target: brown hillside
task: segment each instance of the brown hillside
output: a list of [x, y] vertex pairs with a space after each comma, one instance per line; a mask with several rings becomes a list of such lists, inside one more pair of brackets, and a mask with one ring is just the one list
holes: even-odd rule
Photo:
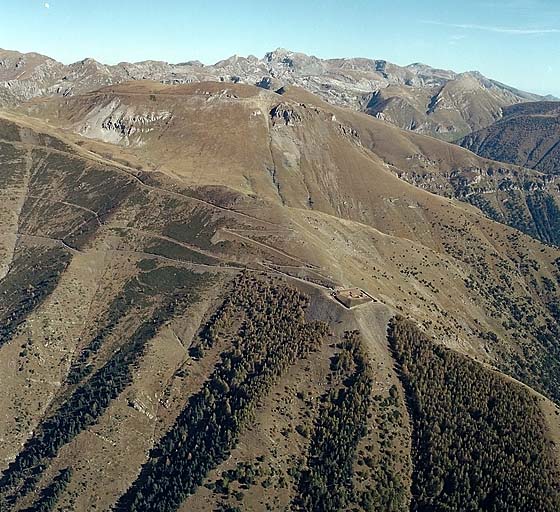
[[[286, 89], [282, 95], [247, 85], [211, 83], [170, 86], [152, 82], [135, 82], [65, 99], [31, 101], [16, 113], [2, 113], [0, 124], [0, 177], [3, 181], [0, 300], [0, 361], [3, 384], [0, 400], [6, 421], [2, 422], [0, 497], [7, 510], [24, 510], [55, 494], [57, 507], [75, 510], [156, 510], [212, 510], [216, 508], [320, 510], [409, 510], [425, 482], [419, 478], [415, 435], [427, 420], [410, 409], [413, 390], [424, 385], [424, 366], [406, 380], [387, 334], [389, 320], [400, 312], [452, 354], [446, 364], [471, 387], [471, 367], [485, 384], [480, 400], [490, 403], [497, 381], [505, 409], [526, 411], [534, 430], [534, 452], [520, 441], [516, 454], [541, 460], [551, 486], [537, 486], [552, 504], [558, 441], [556, 423], [560, 384], [558, 299], [560, 250], [509, 226], [489, 219], [480, 209], [446, 195], [453, 171], [473, 179], [496, 165], [459, 147], [403, 131], [371, 117], [331, 106], [297, 89]], [[517, 429], [519, 419], [501, 413], [483, 426], [502, 462], [512, 449], [493, 439], [493, 428]], [[375, 300], [348, 309], [333, 298], [334, 290], [358, 287]], [[402, 179], [408, 173], [422, 174], [427, 183], [444, 184], [440, 196]], [[453, 492], [451, 499], [476, 499]], [[511, 383], [510, 376], [532, 389]], [[470, 409], [456, 411], [459, 419]]]

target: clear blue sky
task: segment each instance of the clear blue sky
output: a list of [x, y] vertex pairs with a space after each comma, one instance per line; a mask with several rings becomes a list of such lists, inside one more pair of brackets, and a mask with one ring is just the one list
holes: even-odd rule
[[458, 71], [479, 70], [486, 75], [512, 85], [539, 93], [550, 93], [560, 96], [560, 0], [307, 0], [212, 0], [7, 0], [0, 0], [0, 47], [44, 53], [66, 63], [90, 56], [107, 63], [153, 59], [175, 62], [196, 59], [209, 64], [234, 54], [262, 56], [266, 51], [281, 47], [325, 57], [343, 57], [358, 56], [384, 59], [400, 64], [419, 62]]

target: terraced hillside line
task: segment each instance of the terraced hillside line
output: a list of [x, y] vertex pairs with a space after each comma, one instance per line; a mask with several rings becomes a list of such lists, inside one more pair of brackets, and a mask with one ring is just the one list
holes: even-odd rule
[[38, 242], [43, 243], [45, 242], [49, 244], [54, 242], [62, 248], [73, 254], [83, 253], [84, 252], [71, 246], [62, 239], [58, 238], [48, 237], [39, 235], [29, 234], [21, 231], [17, 234], [20, 240], [28, 240], [32, 242]]
[[117, 503], [116, 510], [169, 512], [177, 510], [186, 497], [195, 491], [209, 471], [224, 461], [236, 445], [240, 433], [251, 419], [258, 401], [268, 393], [274, 384], [294, 362], [303, 357], [320, 344], [327, 331], [326, 324], [306, 322], [304, 315], [308, 302], [303, 295], [286, 285], [244, 274], [236, 282], [231, 293], [203, 331], [201, 345], [192, 348], [197, 357], [201, 356], [205, 346], [212, 346], [218, 338], [228, 340], [232, 347], [223, 352], [214, 373], [199, 393], [193, 396], [172, 427], [152, 451], [137, 480]]
[[400, 370], [413, 424], [413, 458], [414, 464], [411, 512], [457, 512], [468, 511], [554, 512], [560, 510], [560, 475], [547, 436], [543, 414], [535, 396], [522, 386], [514, 383], [467, 358], [437, 344], [423, 334], [412, 322], [396, 317], [390, 324], [388, 337]]
[[89, 239], [95, 235], [100, 227], [135, 189], [134, 183], [128, 178], [124, 179], [107, 168], [93, 167], [89, 161], [67, 153], [43, 148], [35, 148], [32, 152], [33, 162], [19, 221], [18, 231], [32, 235], [49, 237], [61, 240], [67, 245], [77, 249], [81, 248]]
[[131, 383], [133, 367], [143, 355], [147, 342], [154, 337], [160, 327], [176, 314], [184, 312], [190, 304], [197, 302], [201, 288], [212, 282], [213, 278], [207, 274], [196, 274], [189, 271], [169, 268], [170, 272], [165, 278], [161, 276], [151, 284], [159, 286], [153, 292], [164, 298], [149, 320], [143, 322], [112, 356], [107, 363], [94, 373], [83, 385], [79, 386], [61, 406], [42, 422], [0, 479], [0, 504], [10, 506], [33, 489], [45, 467], [46, 462], [55, 457], [61, 447], [67, 444], [83, 430], [95, 423], [112, 401]]
[[150, 185], [137, 176], [137, 170], [120, 163], [105, 158], [91, 151], [80, 148], [80, 151], [85, 157], [112, 167], [113, 169], [118, 170], [132, 178], [143, 187], [151, 191], [155, 191], [178, 198], [190, 200], [197, 203], [202, 204], [214, 209], [245, 218], [250, 219], [250, 221], [272, 226], [281, 227], [272, 222], [255, 217], [238, 210], [233, 209], [220, 206], [200, 198], [174, 191], [158, 186]]
[[226, 232], [239, 238], [249, 243], [262, 247], [266, 250], [278, 254], [282, 257], [287, 258], [303, 266], [305, 263], [300, 259], [289, 254], [285, 252], [280, 249], [272, 247], [270, 245], [263, 243], [241, 234], [237, 230], [233, 230], [226, 228], [222, 228], [222, 231]]
[[[109, 229], [116, 231], [130, 231], [159, 241], [160, 245], [152, 245], [147, 248], [159, 252], [155, 252], [156, 255], [166, 256], [164, 248], [168, 248], [168, 252], [179, 252], [178, 249], [185, 249], [185, 255], [190, 257], [195, 263], [217, 263], [220, 261], [229, 262], [229, 260], [217, 256], [194, 245], [160, 233], [130, 226], [114, 226]], [[170, 248], [178, 246], [174, 251]]]
[[[75, 208], [79, 209], [88, 213], [94, 216], [98, 219], [98, 223], [101, 224], [98, 217], [98, 213], [88, 208], [75, 203], [70, 202], [62, 200], [53, 199], [52, 202], [58, 203]], [[32, 199], [47, 199], [43, 196], [28, 194], [25, 196]]]
[[0, 221], [3, 226], [4, 232], [0, 234], [0, 280], [7, 274], [11, 266], [17, 248], [20, 216], [28, 191], [28, 183], [33, 163], [30, 150], [19, 151], [9, 144], [0, 142]]

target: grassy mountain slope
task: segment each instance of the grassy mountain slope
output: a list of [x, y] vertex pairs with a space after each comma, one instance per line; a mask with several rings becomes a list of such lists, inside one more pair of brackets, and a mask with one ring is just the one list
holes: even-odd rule
[[[128, 166], [158, 170], [156, 179], [177, 180], [184, 186], [197, 189], [224, 185], [261, 205], [259, 217], [270, 209], [294, 225], [289, 225], [297, 238], [312, 216], [344, 220], [359, 225], [419, 246], [421, 255], [425, 250], [444, 255], [466, 266], [451, 278], [460, 276], [464, 287], [479, 296], [482, 289], [499, 326], [487, 330], [507, 332], [521, 341], [525, 335], [540, 338], [538, 344], [524, 349], [532, 365], [553, 388], [555, 371], [540, 360], [554, 347], [557, 315], [547, 280], [556, 281], [555, 250], [550, 250], [550, 260], [544, 266], [530, 263], [541, 245], [527, 242], [527, 249], [522, 249], [520, 233], [486, 220], [479, 211], [463, 203], [431, 194], [398, 178], [421, 175], [433, 188], [457, 171], [473, 187], [483, 187], [483, 197], [499, 201], [504, 209], [511, 206], [509, 194], [521, 192], [518, 185], [502, 191], [502, 183], [519, 173], [519, 168], [504, 168], [504, 175], [494, 171], [493, 163], [453, 145], [406, 132], [369, 117], [333, 107], [300, 90], [288, 90], [282, 96], [247, 85], [228, 86], [212, 83], [176, 87], [136, 82], [65, 100], [40, 102], [27, 109], [77, 133], [114, 142], [101, 144], [93, 140], [84, 148], [128, 162]], [[333, 267], [315, 261], [326, 253], [319, 245], [311, 257], [308, 239], [300, 245], [267, 232], [264, 236], [287, 255], [296, 249], [298, 261], [311, 261], [333, 276]], [[243, 232], [227, 228], [219, 231], [220, 241], [245, 240]], [[410, 256], [398, 275], [416, 272], [425, 265], [411, 265]], [[530, 313], [534, 303], [543, 304], [542, 315]], [[517, 365], [518, 356], [511, 352], [508, 364]], [[535, 324], [523, 321], [526, 316], [541, 318]], [[343, 253], [353, 253], [355, 248], [349, 242]], [[557, 234], [554, 225], [544, 235]], [[337, 282], [356, 282], [351, 276]], [[328, 227], [323, 234], [334, 240]], [[514, 320], [498, 319], [504, 314]], [[523, 195], [522, 200], [529, 202], [531, 197]], [[427, 287], [429, 297], [436, 292]], [[517, 217], [524, 211], [512, 210]], [[533, 277], [525, 269], [533, 268]], [[440, 292], [445, 286], [433, 286]], [[450, 309], [442, 303], [442, 312]]]
[[[7, 187], [0, 218], [3, 227], [0, 296], [4, 320], [0, 350], [3, 384], [0, 398], [3, 408], [0, 493], [5, 509], [21, 510], [49, 501], [51, 509], [104, 510], [119, 506], [151, 511], [164, 495], [166, 510], [359, 508], [365, 510], [407, 510], [422, 483], [414, 445], [417, 417], [409, 418], [403, 385], [386, 335], [389, 318], [400, 311], [475, 367], [490, 367], [541, 392], [534, 414], [543, 416], [542, 436], [558, 444], [558, 318], [559, 250], [491, 219], [469, 204], [428, 192], [400, 179], [396, 169], [415, 154], [439, 155], [439, 164], [426, 164], [438, 180], [436, 169], [482, 165], [486, 161], [461, 148], [402, 131], [367, 116], [335, 108], [296, 90], [281, 95], [244, 85], [196, 84], [174, 88], [152, 83], [136, 83], [54, 102], [41, 100], [25, 108], [34, 117], [5, 113], [0, 122], [0, 168]], [[349, 311], [331, 297], [333, 288], [359, 286], [377, 300]], [[556, 482], [553, 460], [547, 474]]]
[[[492, 219], [512, 226], [547, 243], [559, 244], [560, 201], [557, 177], [480, 158], [455, 146], [399, 129], [371, 117], [333, 106], [298, 88], [283, 89], [281, 95], [244, 85], [223, 85], [212, 83], [171, 86], [147, 82], [135, 82], [68, 99], [39, 101], [25, 106], [24, 111], [90, 138], [107, 142], [109, 146], [90, 144], [89, 149], [126, 161], [131, 165], [173, 173], [189, 184], [227, 185], [241, 192], [286, 205], [309, 208], [375, 225], [382, 217], [376, 209], [387, 194], [390, 180], [376, 178], [390, 171], [414, 185], [443, 196], [456, 198], [476, 206]], [[221, 134], [222, 127], [228, 131], [228, 138]]]

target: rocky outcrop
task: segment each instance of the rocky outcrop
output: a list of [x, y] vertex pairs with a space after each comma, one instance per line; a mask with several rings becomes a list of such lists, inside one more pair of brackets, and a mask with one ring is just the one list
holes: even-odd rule
[[144, 136], [157, 129], [162, 129], [172, 118], [172, 113], [164, 110], [157, 110], [149, 111], [145, 109], [139, 109], [122, 104], [119, 99], [114, 99], [109, 102], [95, 107], [85, 117], [75, 128], [77, 132], [86, 137], [99, 139], [108, 142], [129, 146], [133, 145], [140, 146], [144, 144]]

